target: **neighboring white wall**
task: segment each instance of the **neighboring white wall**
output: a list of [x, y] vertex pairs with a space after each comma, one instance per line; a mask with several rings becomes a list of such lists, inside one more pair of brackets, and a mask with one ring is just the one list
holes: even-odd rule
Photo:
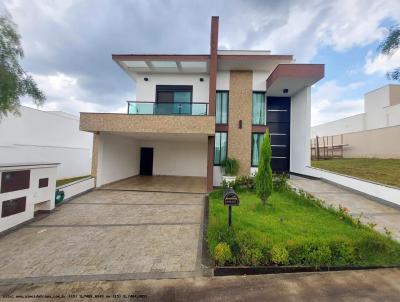
[[253, 71], [253, 91], [265, 91], [266, 89], [266, 80], [268, 77], [270, 73], [268, 72]]
[[[154, 102], [156, 98], [156, 85], [193, 85], [193, 102], [208, 103], [209, 95], [209, 79], [208, 75], [202, 74], [186, 74], [182, 75], [174, 74], [139, 74], [136, 81], [136, 102]], [[144, 81], [144, 77], [148, 77], [148, 81]], [[199, 78], [203, 78], [204, 80], [202, 83]]]
[[344, 175], [315, 168], [308, 167], [303, 174], [324, 179], [345, 187], [361, 192], [380, 199], [394, 204], [400, 206], [400, 190], [393, 187], [383, 185]]
[[[57, 165], [50, 164], [48, 165], [22, 166], [0, 167], [0, 189], [1, 187], [1, 179], [3, 175], [3, 172], [23, 170], [30, 170], [30, 185], [28, 189], [19, 190], [5, 193], [0, 193], [0, 232], [4, 231], [28, 220], [33, 218], [35, 210], [52, 210], [55, 205], [55, 190], [57, 170]], [[26, 197], [26, 207], [24, 212], [1, 218], [2, 202], [21, 197]], [[39, 188], [39, 178], [49, 178], [48, 185], [47, 187]]]
[[218, 71], [217, 73], [216, 90], [229, 90], [230, 88], [230, 71]]
[[100, 133], [98, 148], [98, 165], [96, 186], [100, 186], [112, 182], [139, 174], [139, 155], [140, 157], [137, 141], [132, 138], [112, 134]]
[[310, 139], [311, 107], [310, 87], [306, 87], [291, 98], [290, 139], [290, 172], [300, 173], [304, 173], [306, 166], [310, 166]]
[[329, 136], [347, 133], [358, 131], [363, 131], [364, 127], [364, 123], [365, 115], [364, 113], [345, 118], [330, 122], [312, 127], [311, 132], [311, 137], [319, 136], [320, 137], [325, 136]]
[[400, 85], [394, 85], [390, 84], [369, 92], [364, 95], [364, 101], [365, 113], [360, 114], [319, 125], [312, 127], [312, 137], [321, 136], [328, 136], [371, 130], [400, 125]]
[[154, 148], [153, 163], [153, 174], [158, 175], [194, 176], [203, 177], [207, 177], [207, 157], [208, 147], [206, 137], [203, 142], [193, 141], [140, 141], [139, 143], [140, 147], [150, 147]]
[[57, 173], [57, 178], [63, 178], [90, 174], [92, 139], [92, 134], [90, 133], [79, 131], [79, 118], [69, 114], [61, 112], [55, 112], [43, 111], [23, 106], [20, 107], [21, 115], [19, 116], [10, 115], [2, 119], [0, 123], [0, 163], [43, 162], [58, 162], [60, 163]]
[[390, 106], [390, 86], [388, 85], [383, 87], [382, 87], [367, 93], [364, 96], [364, 106], [366, 115], [365, 118], [365, 126], [364, 130], [374, 129], [384, 127], [386, 126], [386, 117], [383, 111], [384, 107]]

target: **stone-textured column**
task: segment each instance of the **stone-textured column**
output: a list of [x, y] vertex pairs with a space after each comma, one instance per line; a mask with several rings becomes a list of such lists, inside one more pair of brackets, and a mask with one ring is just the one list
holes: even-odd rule
[[[240, 163], [240, 167], [238, 175], [249, 175], [251, 166], [251, 143], [252, 121], [252, 87], [253, 75], [252, 71], [230, 71], [229, 112], [228, 157], [237, 159]], [[241, 129], [240, 126], [240, 120], [241, 122]]]

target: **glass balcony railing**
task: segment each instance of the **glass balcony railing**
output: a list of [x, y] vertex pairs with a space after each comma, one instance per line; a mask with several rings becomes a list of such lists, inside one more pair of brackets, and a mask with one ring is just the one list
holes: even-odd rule
[[189, 103], [177, 102], [171, 103], [141, 102], [128, 102], [128, 114], [139, 115], [189, 115], [196, 116], [207, 115], [208, 109], [208, 103]]

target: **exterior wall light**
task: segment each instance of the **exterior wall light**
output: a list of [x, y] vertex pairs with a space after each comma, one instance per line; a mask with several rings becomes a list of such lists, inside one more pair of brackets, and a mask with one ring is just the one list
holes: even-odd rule
[[149, 80], [146, 76], [144, 79], [144, 81], [148, 81]]
[[200, 78], [200, 82], [203, 82], [204, 80], [204, 78]]
[[242, 120], [239, 120], [239, 129], [242, 129]]
[[289, 92], [289, 89], [283, 89], [283, 93], [286, 94]]

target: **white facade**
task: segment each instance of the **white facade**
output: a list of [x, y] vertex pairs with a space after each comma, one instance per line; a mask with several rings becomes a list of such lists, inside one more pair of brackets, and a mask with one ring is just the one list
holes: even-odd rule
[[312, 137], [316, 137], [329, 136], [355, 132], [365, 131], [370, 130], [400, 125], [400, 85], [396, 85], [390, 84], [369, 92], [364, 95], [364, 113], [341, 119], [312, 127]]
[[[43, 163], [41, 164], [17, 165], [0, 165], [0, 192], [5, 190], [1, 188], [2, 184], [2, 177], [7, 177], [7, 173], [17, 171], [30, 171], [29, 178], [29, 183], [27, 187], [22, 189], [0, 193], [0, 233], [33, 218], [36, 211], [41, 210], [49, 211], [55, 208], [55, 190], [57, 170], [57, 164], [49, 164]], [[3, 207], [3, 203], [15, 199], [24, 197], [26, 198], [24, 211], [5, 217], [4, 213], [2, 213]], [[43, 179], [48, 178], [48, 185], [39, 189], [39, 179]]]
[[90, 133], [79, 131], [79, 118], [70, 114], [59, 112], [43, 111], [23, 106], [20, 107], [21, 116], [10, 115], [0, 120], [0, 163], [42, 162], [56, 162], [60, 163], [57, 173], [57, 179], [86, 175], [90, 174], [90, 168], [92, 149], [92, 139], [93, 135]]
[[[142, 73], [137, 75], [136, 82], [136, 102], [155, 102], [156, 98], [156, 85], [189, 85], [193, 86], [192, 102], [197, 103], [208, 103], [209, 95], [209, 76], [205, 74], [150, 74]], [[149, 79], [146, 81], [143, 79], [145, 78]], [[203, 81], [199, 80], [203, 78]]]

